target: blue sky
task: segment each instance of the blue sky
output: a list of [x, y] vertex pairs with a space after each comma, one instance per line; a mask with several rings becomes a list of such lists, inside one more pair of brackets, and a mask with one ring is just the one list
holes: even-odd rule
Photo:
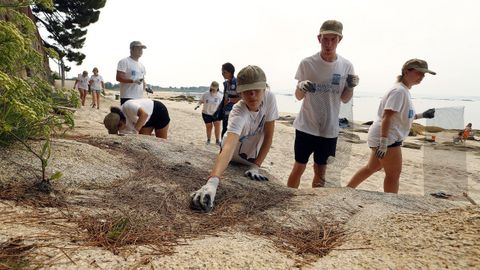
[[[96, 66], [107, 81], [115, 82], [116, 63], [129, 54], [129, 41], [140, 40], [148, 46], [141, 60], [147, 68], [146, 82], [163, 86], [190, 86], [207, 85], [213, 80], [222, 81], [220, 70], [222, 64], [227, 61], [233, 63], [238, 70], [247, 65], [252, 64], [262, 67], [274, 92], [291, 92], [295, 86], [294, 76], [300, 60], [319, 51], [320, 47], [316, 38], [320, 26], [326, 19], [335, 19], [344, 23], [344, 37], [336, 52], [352, 61], [361, 83], [355, 91], [369, 93], [383, 93], [392, 85], [403, 63], [410, 58], [421, 58], [427, 60], [431, 69], [437, 72], [436, 76], [427, 75], [422, 84], [416, 87], [419, 94], [435, 96], [480, 96], [478, 92], [480, 65], [480, 17], [478, 13], [480, 2], [472, 0], [449, 1], [443, 0], [415, 0], [393, 1], [369, 0], [360, 1], [350, 0], [325, 1], [313, 0], [284, 1], [234, 0], [229, 1], [211, 0], [198, 1], [192, 0], [161, 1], [143, 0], [130, 1], [122, 0], [109, 0], [101, 13], [99, 21], [88, 28], [87, 40], [82, 51], [88, 56], [80, 67], [71, 63], [72, 69], [67, 76], [74, 76], [84, 70], [90, 71]], [[53, 71], [58, 68], [52, 65]]]

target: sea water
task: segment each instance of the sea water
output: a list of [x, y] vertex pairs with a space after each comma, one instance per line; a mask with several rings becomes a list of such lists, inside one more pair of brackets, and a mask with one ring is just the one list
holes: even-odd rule
[[[444, 128], [461, 129], [468, 123], [472, 123], [474, 129], [480, 129], [480, 97], [437, 97], [421, 96], [419, 97], [412, 97], [412, 101], [414, 105], [416, 112], [422, 112], [430, 108], [436, 108], [436, 118], [428, 121], [423, 120], [419, 120], [418, 123], [439, 126]], [[357, 122], [376, 121], [378, 108], [383, 94], [355, 94], [351, 102], [342, 108], [340, 117], [344, 117]], [[273, 92], [276, 94], [277, 103], [279, 111], [294, 116], [298, 113], [302, 105], [302, 101], [298, 101], [292, 94], [278, 93]]]

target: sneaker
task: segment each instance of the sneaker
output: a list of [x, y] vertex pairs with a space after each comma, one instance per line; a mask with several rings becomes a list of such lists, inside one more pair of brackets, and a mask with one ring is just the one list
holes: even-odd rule
[[218, 139], [216, 142], [216, 145], [221, 146], [221, 143]]
[[209, 140], [207, 140], [206, 143], [206, 145], [209, 145], [211, 141]]

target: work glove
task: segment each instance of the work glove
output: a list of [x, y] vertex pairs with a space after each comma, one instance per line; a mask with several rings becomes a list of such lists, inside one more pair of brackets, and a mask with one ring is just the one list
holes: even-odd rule
[[316, 89], [316, 84], [308, 80], [303, 80], [305, 81], [300, 81], [297, 85], [298, 88], [302, 91], [306, 93], [309, 92], [314, 93]]
[[347, 74], [347, 78], [346, 80], [347, 86], [348, 88], [352, 88], [356, 87], [359, 83], [359, 79], [358, 75], [349, 74], [348, 76]]
[[200, 106], [201, 105], [197, 105], [194, 109], [195, 110], [197, 110]]
[[198, 190], [190, 194], [191, 200], [191, 208], [195, 210], [204, 211], [202, 212], [207, 212], [211, 211], [214, 205], [214, 201], [216, 193], [217, 188], [219, 183], [219, 179], [220, 178], [213, 176], [208, 179], [207, 183]]
[[435, 109], [434, 108], [430, 108], [432, 109], [429, 109], [423, 112], [422, 115], [423, 118], [427, 118], [429, 119], [434, 118], [435, 113]]
[[380, 143], [376, 150], [376, 152], [375, 154], [377, 158], [382, 159], [386, 155], [388, 144], [388, 139], [385, 137], [381, 137], [380, 139]]
[[250, 165], [252, 166], [246, 171], [245, 171], [244, 175], [252, 180], [261, 181], [268, 181], [268, 178], [259, 173], [259, 168], [255, 163], [254, 165]]
[[149, 87], [147, 87], [146, 86], [145, 91], [151, 94], [153, 94], [153, 90]]

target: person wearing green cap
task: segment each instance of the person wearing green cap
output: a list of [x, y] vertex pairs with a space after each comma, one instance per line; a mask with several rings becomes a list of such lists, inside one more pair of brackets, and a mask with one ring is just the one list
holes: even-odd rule
[[237, 91], [241, 98], [233, 107], [229, 116], [227, 131], [222, 142], [222, 146], [221, 151], [217, 157], [214, 166], [206, 184], [196, 191], [191, 194], [191, 205], [192, 209], [205, 212], [211, 211], [214, 205], [214, 200], [221, 176], [231, 161], [243, 164], [250, 167], [244, 174], [248, 178], [259, 181], [265, 181], [269, 179], [259, 171], [259, 169], [267, 155], [272, 144], [274, 131], [275, 121], [278, 117], [278, 111], [274, 94], [267, 89], [266, 76], [262, 69], [257, 66], [247, 66], [238, 73], [237, 80]]
[[313, 152], [314, 166], [314, 175], [311, 187], [323, 187], [325, 183], [325, 177], [327, 165], [335, 156], [337, 140], [339, 129], [339, 115], [341, 102], [345, 103], [349, 102], [353, 95], [353, 88], [357, 86], [359, 80], [350, 61], [336, 53], [337, 46], [343, 38], [343, 25], [337, 20], [327, 20], [322, 24], [317, 38], [321, 48], [320, 52], [302, 60], [297, 70], [295, 78], [298, 82], [295, 92], [295, 97], [299, 100], [303, 100], [301, 109], [293, 124], [296, 130], [294, 147], [295, 161], [287, 183], [287, 187], [298, 188], [301, 177], [306, 168], [309, 158]]
[[370, 157], [367, 164], [356, 172], [350, 180], [347, 186], [355, 188], [370, 176], [383, 168], [385, 172], [384, 183], [384, 192], [398, 193], [399, 187], [399, 182], [402, 165], [402, 155], [401, 148], [402, 142], [408, 135], [414, 119], [427, 118], [434, 118], [435, 114], [435, 109], [429, 109], [422, 113], [416, 113], [411, 98], [410, 91], [413, 86], [421, 83], [426, 73], [434, 75], [437, 74], [430, 70], [426, 61], [419, 59], [410, 59], [402, 66], [401, 73], [397, 79], [397, 83], [384, 95], [380, 103], [377, 114], [377, 119], [370, 127], [368, 134], [368, 145], [371, 150]]

